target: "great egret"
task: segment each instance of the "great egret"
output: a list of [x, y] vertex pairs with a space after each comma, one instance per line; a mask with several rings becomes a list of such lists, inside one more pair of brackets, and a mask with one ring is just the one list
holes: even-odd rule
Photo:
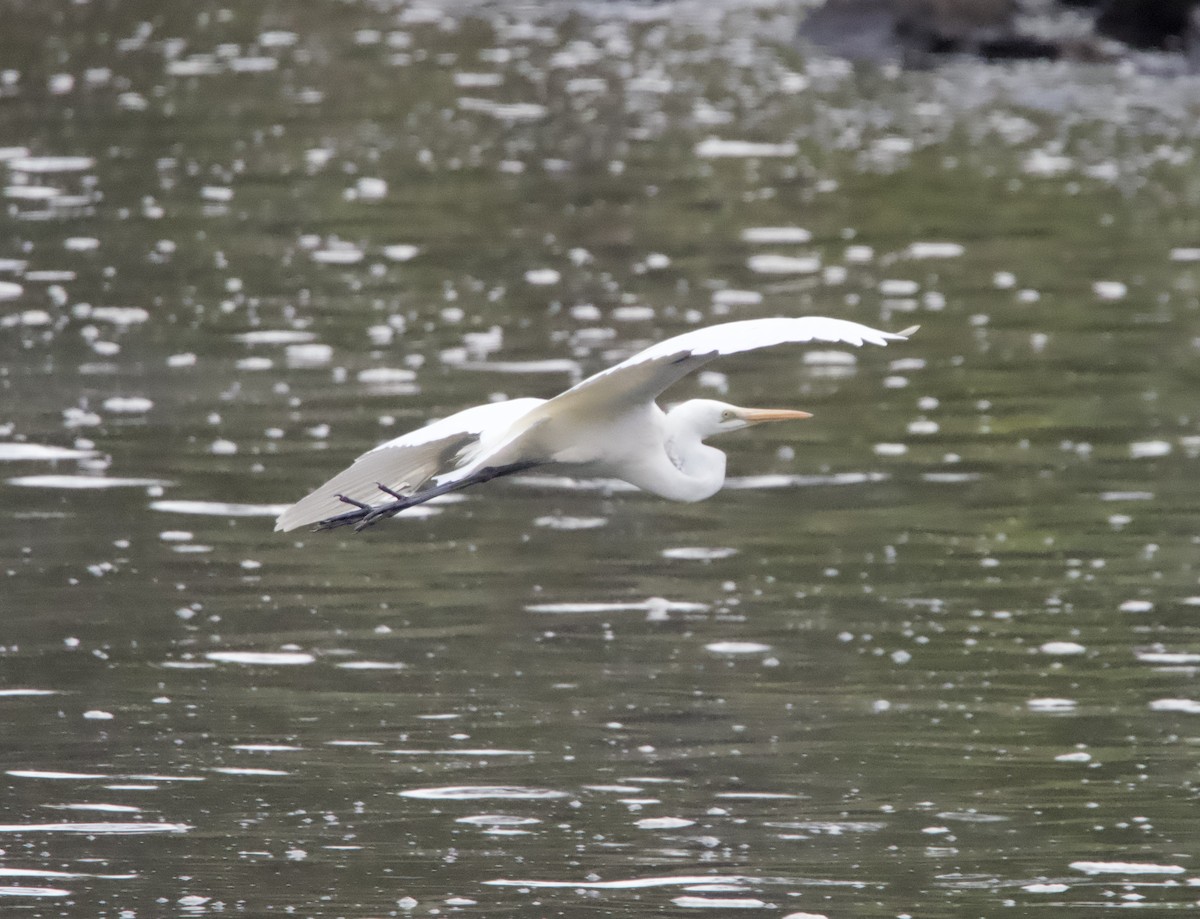
[[885, 345], [890, 340], [905, 340], [917, 327], [892, 334], [846, 320], [824, 317], [780, 318], [735, 321], [694, 330], [654, 345], [612, 367], [586, 379], [552, 399], [520, 398], [471, 407], [377, 446], [277, 517], [275, 530], [287, 531], [313, 523], [319, 531], [352, 524], [355, 532], [440, 495], [534, 467], [557, 468], [575, 475], [617, 478], [665, 498], [687, 502], [705, 500], [720, 489], [725, 479], [726, 454], [702, 442], [709, 437], [760, 423], [811, 417], [806, 411], [744, 408], [708, 399], [687, 400], [665, 412], [654, 401], [669, 386], [715, 358], [784, 343], [822, 342]]

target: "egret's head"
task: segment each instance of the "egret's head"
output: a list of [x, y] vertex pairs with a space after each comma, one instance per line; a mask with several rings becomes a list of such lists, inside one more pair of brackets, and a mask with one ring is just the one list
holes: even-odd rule
[[812, 417], [809, 412], [781, 409], [745, 408], [714, 400], [699, 399], [687, 401], [671, 410], [671, 416], [685, 426], [689, 427], [703, 439], [719, 434], [739, 430], [754, 425], [769, 422], [806, 419]]

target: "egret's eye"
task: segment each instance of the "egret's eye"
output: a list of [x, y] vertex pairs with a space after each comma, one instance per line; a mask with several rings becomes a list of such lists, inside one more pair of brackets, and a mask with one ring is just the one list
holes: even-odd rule
[[722, 413], [721, 418], [722, 422], [734, 420], [735, 416], [734, 412], [730, 410], [724, 410]]

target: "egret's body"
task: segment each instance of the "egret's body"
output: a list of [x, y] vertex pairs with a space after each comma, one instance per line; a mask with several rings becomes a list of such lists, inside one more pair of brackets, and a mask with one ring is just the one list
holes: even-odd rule
[[[857, 345], [905, 339], [913, 330], [890, 334], [848, 321], [821, 317], [742, 320], [695, 330], [657, 344], [585, 380], [552, 399], [522, 398], [472, 407], [380, 445], [279, 516], [276, 530], [289, 530], [312, 523], [323, 529], [352, 524], [359, 529], [434, 497], [496, 477], [536, 467], [565, 471], [577, 476], [618, 478], [661, 497], [679, 501], [701, 501], [719, 491], [725, 479], [726, 455], [703, 441], [708, 437], [765, 422], [810, 417], [806, 412], [777, 409], [747, 409], [708, 399], [689, 400], [664, 412], [654, 400], [670, 385], [716, 357], [788, 342], [825, 341]], [[381, 496], [392, 499], [372, 505]]]

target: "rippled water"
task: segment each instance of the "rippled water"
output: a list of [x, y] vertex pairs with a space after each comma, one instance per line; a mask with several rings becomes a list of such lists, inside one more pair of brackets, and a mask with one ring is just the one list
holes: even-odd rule
[[[930, 74], [858, 70], [792, 49], [789, 7], [703, 4], [518, 6], [402, 3], [166, 5], [133, 2], [10, 9], [0, 79], [0, 457], [2, 536], [0, 897], [5, 913], [45, 916], [271, 915], [680, 915], [703, 909], [801, 917], [977, 916], [1123, 907], [1184, 910], [1200, 901], [1195, 838], [1200, 649], [1199, 233], [1195, 79], [1154, 77], [1150, 62], [986, 68], [962, 60]], [[727, 318], [811, 312], [921, 332], [884, 350], [787, 349], [714, 364], [678, 392], [811, 409], [812, 423], [728, 437], [730, 487], [702, 505], [672, 504], [605, 483], [523, 477], [419, 508], [364, 535], [271, 533], [272, 517], [371, 445], [432, 417], [500, 395], [548, 395], [661, 337]]]

